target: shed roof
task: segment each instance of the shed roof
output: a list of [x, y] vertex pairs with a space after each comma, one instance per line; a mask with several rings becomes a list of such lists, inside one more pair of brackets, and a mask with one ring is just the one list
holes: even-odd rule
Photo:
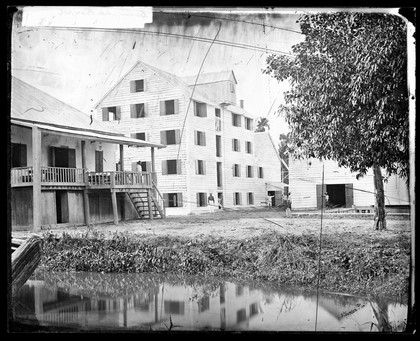
[[106, 139], [111, 142], [137, 145], [138, 146], [152, 146], [160, 148], [165, 145], [149, 143], [141, 140], [126, 137], [123, 134], [117, 133], [97, 120], [91, 122], [91, 118], [86, 114], [29, 84], [17, 78], [12, 76], [11, 107], [11, 120], [13, 124], [24, 125], [38, 125], [44, 129], [53, 130], [57, 132], [70, 132], [74, 135], [95, 137], [102, 140]]

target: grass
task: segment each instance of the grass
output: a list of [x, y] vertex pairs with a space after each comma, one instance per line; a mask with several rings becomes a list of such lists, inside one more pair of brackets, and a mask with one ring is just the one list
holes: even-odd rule
[[117, 232], [107, 235], [97, 230], [91, 230], [84, 233], [72, 235], [64, 233], [58, 238], [47, 231], [43, 237], [43, 255], [39, 267], [46, 270], [63, 271], [117, 272], [136, 273], [174, 273], [180, 275], [193, 275], [224, 276], [235, 279], [264, 281], [291, 286], [302, 289], [315, 289], [318, 282], [318, 270], [320, 271], [320, 287], [324, 290], [352, 294], [375, 296], [389, 296], [406, 298], [407, 294], [409, 267], [410, 237], [400, 233], [390, 238], [381, 238], [370, 235], [362, 238], [349, 233], [330, 234], [322, 237], [321, 267], [318, 269], [319, 238], [315, 234], [287, 235], [271, 232], [245, 240], [206, 236], [199, 237], [135, 236]]

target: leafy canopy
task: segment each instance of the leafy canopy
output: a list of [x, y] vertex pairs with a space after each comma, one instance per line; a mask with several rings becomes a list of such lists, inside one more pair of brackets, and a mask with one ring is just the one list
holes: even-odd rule
[[356, 13], [347, 13], [342, 12], [304, 15], [299, 19], [302, 33], [306, 36], [304, 41], [292, 47], [293, 57], [274, 55], [267, 56], [267, 67], [263, 72], [272, 76], [279, 81], [289, 81], [292, 89], [285, 93], [285, 104], [279, 108], [279, 112], [284, 116], [291, 129], [290, 137], [296, 150], [304, 151], [305, 156], [338, 161], [339, 166], [349, 167], [351, 171], [364, 174], [375, 164], [386, 169], [389, 174], [398, 174], [407, 178], [409, 167], [409, 136], [407, 74], [406, 25], [400, 17], [388, 14]]

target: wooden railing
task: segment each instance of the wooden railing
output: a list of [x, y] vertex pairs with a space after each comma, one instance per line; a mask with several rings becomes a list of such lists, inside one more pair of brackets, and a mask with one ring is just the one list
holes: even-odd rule
[[22, 186], [27, 185], [32, 183], [32, 175], [33, 171], [32, 167], [16, 167], [11, 169], [11, 177], [10, 181], [12, 186]]
[[85, 168], [78, 168], [56, 167], [41, 167], [41, 183], [71, 183], [84, 184], [84, 178]]
[[86, 182], [88, 186], [95, 187], [146, 187], [151, 186], [151, 174], [147, 172], [140, 172], [118, 171], [112, 171], [108, 172], [86, 172]]
[[[41, 167], [41, 183], [45, 185], [48, 183], [49, 185], [54, 184], [54, 185], [65, 184], [71, 184], [84, 185], [84, 179], [85, 169], [81, 168], [52, 167]], [[31, 185], [33, 181], [33, 167], [16, 167], [11, 169], [11, 186], [24, 186]]]
[[165, 218], [166, 216], [166, 209], [165, 200], [160, 192], [157, 187], [155, 178], [154, 180], [153, 177], [153, 172], [152, 175], [152, 191], [153, 199], [154, 201], [161, 213], [162, 218]]

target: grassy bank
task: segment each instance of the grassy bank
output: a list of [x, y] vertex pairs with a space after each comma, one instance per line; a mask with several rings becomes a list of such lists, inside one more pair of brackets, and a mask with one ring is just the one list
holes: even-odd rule
[[[89, 232], [72, 235], [64, 233], [58, 237], [48, 233], [44, 233], [43, 256], [39, 267], [47, 270], [64, 271], [176, 273], [188, 275], [199, 274], [213, 276], [222, 276], [242, 280], [272, 281], [300, 288], [315, 289], [318, 281], [318, 264], [319, 236], [313, 234], [299, 235], [287, 235], [270, 232], [251, 239], [239, 240], [218, 237], [206, 236], [196, 238], [159, 236], [139, 236], [120, 233], [106, 234], [94, 230]], [[354, 235], [350, 233], [340, 233], [322, 236], [320, 288], [324, 290], [363, 295], [382, 295], [406, 297], [408, 283], [410, 240], [407, 235], [397, 234], [391, 238], [381, 238], [370, 235], [366, 236]]]

